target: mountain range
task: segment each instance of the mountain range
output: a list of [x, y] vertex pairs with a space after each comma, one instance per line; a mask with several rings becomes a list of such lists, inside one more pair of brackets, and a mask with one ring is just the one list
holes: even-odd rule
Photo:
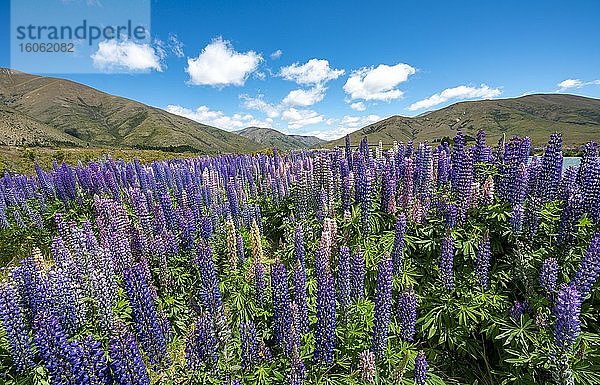
[[285, 134], [271, 128], [255, 127], [248, 127], [234, 132], [253, 141], [270, 148], [275, 147], [282, 150], [290, 150], [313, 147], [323, 143], [326, 141], [314, 136], [292, 135]]
[[[327, 143], [314, 136], [287, 135], [271, 128], [250, 127], [234, 132], [229, 132], [122, 97], [111, 95], [79, 83], [63, 79], [33, 75], [2, 67], [0, 71], [0, 145], [23, 146], [48, 146], [165, 149], [175, 151], [187, 150], [202, 153], [250, 152], [273, 147], [286, 150], [314, 147], [331, 147], [344, 144], [344, 137]], [[600, 141], [600, 100], [567, 94], [534, 94], [516, 98], [469, 101], [458, 103], [413, 117], [394, 115], [350, 133], [351, 143], [356, 144], [366, 135], [371, 143], [382, 141], [384, 145], [390, 145], [395, 141], [427, 141], [434, 143], [453, 136], [461, 129], [469, 140], [474, 140], [477, 130], [485, 129], [490, 143], [503, 136], [510, 137], [514, 135], [531, 137], [533, 145], [539, 147], [546, 143], [550, 134], [556, 131], [562, 132], [564, 145], [571, 147], [581, 145], [591, 140]]]
[[[450, 106], [414, 117], [407, 117], [396, 115], [369, 125], [350, 134], [352, 143], [358, 143], [363, 136], [367, 136], [371, 143], [376, 143], [381, 140], [383, 144], [389, 145], [396, 141], [407, 141], [436, 143], [447, 137], [452, 138], [458, 130], [462, 130], [468, 140], [474, 140], [478, 129], [485, 129], [489, 141], [495, 141], [504, 135], [508, 138], [512, 136], [529, 136], [534, 146], [543, 146], [548, 140], [550, 134], [557, 131], [563, 133], [563, 143], [567, 146], [575, 146], [583, 144], [591, 140], [600, 142], [600, 100], [568, 94], [534, 94], [516, 98], [498, 99], [460, 102]], [[328, 147], [344, 144], [344, 137], [327, 143]]]

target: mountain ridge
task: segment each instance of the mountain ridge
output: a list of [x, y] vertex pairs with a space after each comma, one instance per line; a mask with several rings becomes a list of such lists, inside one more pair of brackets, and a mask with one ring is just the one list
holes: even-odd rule
[[[349, 134], [352, 142], [357, 143], [365, 134], [371, 142], [381, 141], [388, 145], [395, 141], [427, 141], [435, 143], [446, 137], [453, 137], [460, 128], [468, 137], [474, 138], [478, 129], [485, 129], [489, 140], [496, 140], [504, 135], [508, 137], [515, 135], [531, 137], [534, 146], [543, 146], [547, 141], [550, 134], [557, 131], [563, 133], [563, 142], [569, 146], [581, 145], [591, 140], [600, 141], [600, 99], [568, 94], [532, 94], [515, 98], [462, 101], [437, 110], [429, 111], [413, 117], [394, 115], [366, 126]], [[325, 143], [327, 147], [344, 145], [344, 137]]]
[[[41, 143], [45, 145], [56, 144], [107, 146], [131, 148], [177, 148], [190, 149], [206, 153], [255, 151], [260, 149], [260, 145], [239, 135], [207, 125], [192, 120], [127, 98], [112, 95], [77, 82], [69, 80], [28, 74], [15, 70], [4, 68], [0, 70], [0, 105], [5, 106], [0, 112], [0, 132], [7, 134], [0, 136], [0, 144], [37, 145]], [[44, 140], [36, 140], [30, 136], [29, 132], [37, 132]], [[18, 115], [11, 115], [12, 119], [7, 118], [12, 111], [16, 111]], [[21, 129], [15, 130], [15, 126]]]
[[292, 150], [312, 147], [325, 142], [325, 141], [314, 136], [297, 135], [285, 134], [272, 128], [251, 126], [234, 132], [267, 147], [275, 147], [282, 150]]

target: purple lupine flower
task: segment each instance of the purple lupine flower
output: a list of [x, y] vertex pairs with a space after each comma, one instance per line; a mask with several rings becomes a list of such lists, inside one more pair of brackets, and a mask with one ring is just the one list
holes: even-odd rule
[[18, 293], [15, 287], [8, 283], [4, 283], [0, 285], [0, 323], [3, 327], [5, 336], [9, 346], [9, 351], [18, 372], [22, 374], [36, 365], [33, 360], [34, 353], [32, 344], [25, 321], [25, 316], [18, 297]]
[[273, 326], [276, 343], [289, 354], [290, 352], [290, 348], [288, 338], [290, 331], [291, 324], [290, 311], [290, 305], [287, 281], [287, 273], [284, 265], [277, 259], [271, 269], [271, 280], [273, 308]]
[[521, 232], [523, 223], [524, 206], [526, 195], [527, 182], [528, 178], [527, 170], [524, 164], [521, 165], [514, 176], [513, 205], [510, 221], [512, 229], [517, 234]]
[[454, 240], [451, 234], [449, 232], [442, 241], [440, 263], [440, 274], [442, 282], [444, 286], [447, 290], [452, 291], [454, 287], [453, 267], [454, 253]]
[[479, 284], [484, 290], [488, 289], [489, 278], [490, 258], [490, 246], [489, 233], [486, 231], [483, 236], [479, 243], [477, 251], [475, 274]]
[[350, 264], [350, 249], [346, 246], [342, 246], [339, 251], [338, 258], [337, 280], [337, 284], [338, 302], [340, 303], [340, 307], [343, 313], [347, 309], [350, 304], [350, 283], [351, 279]]
[[370, 384], [374, 384], [375, 382], [376, 373], [375, 356], [373, 352], [369, 350], [366, 350], [360, 353], [359, 368], [361, 375], [361, 379], [366, 382]]
[[458, 212], [458, 207], [456, 203], [448, 203], [445, 205], [444, 220], [444, 225], [445, 229], [453, 229], [456, 223]]
[[198, 289], [199, 299], [204, 311], [213, 317], [223, 317], [223, 312], [222, 295], [219, 286], [219, 281], [216, 272], [212, 256], [212, 247], [205, 245], [198, 245], [195, 263], [198, 268], [199, 276], [200, 280]]
[[308, 311], [306, 287], [306, 272], [300, 261], [296, 261], [295, 265], [294, 265], [292, 278], [294, 290], [294, 302], [298, 308], [299, 318], [298, 333], [304, 333], [308, 331]]
[[350, 174], [349, 161], [343, 160], [341, 167], [341, 193], [340, 191], [341, 209], [342, 213], [346, 216], [349, 216], [350, 212], [351, 198], [351, 178]]
[[200, 233], [203, 239], [206, 240], [210, 239], [213, 233], [213, 227], [211, 218], [208, 216], [205, 216], [201, 217], [200, 222], [199, 229], [200, 227]]
[[288, 383], [291, 385], [300, 385], [306, 377], [306, 372], [304, 364], [300, 356], [300, 349], [301, 345], [299, 328], [300, 324], [300, 316], [297, 305], [294, 302], [291, 306], [292, 321], [291, 323], [289, 340], [290, 342], [290, 351], [288, 354], [290, 361], [290, 371], [288, 377]]
[[143, 361], [139, 346], [134, 336], [123, 323], [117, 322], [110, 336], [109, 347], [110, 367], [111, 367], [114, 379], [117, 384], [130, 385], [150, 385], [147, 369]]
[[556, 292], [556, 288], [558, 277], [559, 268], [558, 261], [554, 258], [548, 258], [543, 261], [539, 277], [539, 282], [540, 286], [546, 295], [550, 295]]
[[546, 147], [542, 160], [542, 167], [538, 184], [539, 189], [538, 194], [542, 197], [544, 202], [550, 201], [556, 198], [560, 181], [562, 174], [563, 157], [562, 152], [562, 134], [558, 133], [551, 134], [550, 139]]
[[400, 203], [403, 208], [409, 207], [412, 202], [413, 198], [414, 182], [414, 171], [415, 167], [414, 164], [413, 159], [407, 157], [404, 160], [404, 178], [403, 182], [402, 195], [400, 199]]
[[33, 327], [34, 333], [34, 340], [37, 347], [38, 354], [41, 358], [53, 384], [70, 384], [75, 377], [77, 369], [77, 351], [76, 347], [73, 343], [69, 343], [65, 334], [57, 318], [51, 315], [46, 315], [41, 313], [36, 316]]
[[322, 250], [318, 249], [315, 253], [315, 267], [317, 279], [317, 321], [315, 333], [315, 343], [314, 360], [316, 364], [331, 364], [333, 360], [336, 320], [336, 310], [335, 287], [333, 275], [330, 268], [329, 263]]
[[45, 309], [47, 303], [51, 302], [49, 283], [47, 278], [41, 273], [39, 268], [33, 258], [28, 257], [20, 261], [20, 266], [16, 269], [12, 271], [11, 276], [16, 283], [27, 319], [31, 324], [37, 314]]
[[399, 274], [402, 270], [404, 242], [404, 238], [406, 229], [406, 218], [404, 214], [400, 213], [397, 218], [396, 223], [394, 241], [392, 249], [391, 256], [393, 263], [394, 270], [394, 274]]
[[377, 278], [377, 286], [375, 302], [375, 318], [372, 339], [371, 350], [378, 359], [382, 357], [387, 346], [388, 335], [392, 302], [393, 265], [392, 260], [387, 258], [379, 262]]
[[162, 330], [157, 314], [156, 308], [153, 302], [153, 296], [143, 268], [142, 264], [138, 263], [132, 267], [125, 269], [123, 278], [124, 286], [128, 296], [132, 311], [132, 318], [137, 336], [151, 364], [157, 368], [168, 360], [168, 355], [165, 336]]
[[427, 377], [428, 371], [428, 364], [424, 353], [421, 349], [418, 353], [415, 359], [414, 370], [414, 380], [417, 385], [425, 385]]
[[417, 313], [417, 299], [413, 288], [411, 287], [402, 292], [398, 300], [397, 309], [400, 320], [401, 329], [400, 336], [406, 341], [412, 342], [414, 337]]
[[252, 367], [258, 360], [258, 343], [255, 326], [253, 322], [249, 321], [240, 324], [240, 333], [242, 357], [242, 366], [244, 369], [248, 369]]
[[589, 246], [580, 263], [576, 272], [571, 281], [571, 283], [579, 292], [584, 299], [589, 293], [600, 275], [600, 233], [597, 233], [591, 241]]
[[516, 321], [520, 319], [523, 314], [527, 312], [529, 306], [528, 305], [526, 301], [515, 300], [512, 307], [509, 310], [509, 316]]
[[213, 326], [207, 314], [202, 313], [198, 318], [194, 326], [187, 335], [186, 340], [185, 355], [188, 369], [195, 371], [201, 370], [203, 365], [208, 365], [215, 369], [219, 358], [218, 351], [218, 343]]
[[351, 267], [351, 300], [356, 301], [364, 298], [364, 294], [365, 267], [365, 261], [362, 252], [358, 251], [352, 256]]
[[87, 335], [81, 342], [72, 342], [72, 351], [76, 357], [74, 362], [75, 370], [75, 375], [73, 379], [76, 384], [87, 385], [112, 384], [113, 383], [105, 353], [100, 342], [95, 339], [91, 335]]
[[581, 309], [581, 296], [575, 285], [562, 284], [557, 294], [556, 302], [553, 309], [553, 314], [556, 318], [553, 329], [554, 339], [555, 345], [562, 349], [567, 349], [574, 343], [580, 332], [581, 322], [579, 318]]

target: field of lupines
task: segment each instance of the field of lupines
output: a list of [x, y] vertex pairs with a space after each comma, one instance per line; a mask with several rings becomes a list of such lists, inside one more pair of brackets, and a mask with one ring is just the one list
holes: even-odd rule
[[0, 255], [2, 263], [0, 294], [0, 382], [8, 384], [429, 384], [600, 384], [599, 290], [595, 284], [600, 273], [600, 162], [597, 143], [587, 144], [580, 165], [562, 170], [561, 134], [552, 135], [543, 155], [529, 160], [530, 140], [520, 137], [488, 147], [483, 131], [471, 147], [459, 131], [452, 145], [397, 144], [391, 150], [371, 149], [365, 139], [355, 151], [348, 141], [345, 149], [265, 155], [226, 155], [140, 164], [106, 159], [85, 165], [55, 164], [53, 170], [36, 169], [36, 176], [7, 174], [0, 178]]

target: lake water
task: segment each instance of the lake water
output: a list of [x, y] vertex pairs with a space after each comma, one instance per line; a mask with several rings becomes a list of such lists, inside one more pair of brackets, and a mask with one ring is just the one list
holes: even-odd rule
[[564, 157], [563, 160], [563, 170], [566, 170], [568, 167], [577, 165], [580, 163], [581, 159], [580, 157]]

